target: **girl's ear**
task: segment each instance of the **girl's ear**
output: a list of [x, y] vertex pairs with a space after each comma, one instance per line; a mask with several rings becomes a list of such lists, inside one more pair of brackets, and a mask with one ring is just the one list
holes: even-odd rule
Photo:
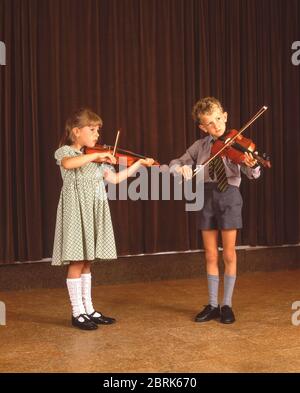
[[227, 122], [228, 114], [229, 113], [225, 112], [223, 113], [224, 119], [225, 124]]
[[74, 127], [71, 131], [72, 136], [75, 138], [77, 138], [79, 135], [80, 131], [78, 127]]

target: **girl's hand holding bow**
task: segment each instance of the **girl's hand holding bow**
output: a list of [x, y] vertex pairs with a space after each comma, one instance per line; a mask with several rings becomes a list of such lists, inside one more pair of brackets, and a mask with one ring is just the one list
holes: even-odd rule
[[101, 163], [103, 162], [107, 162], [111, 164], [116, 164], [117, 162], [116, 157], [114, 156], [109, 152], [102, 152], [98, 153], [94, 153], [96, 158], [95, 159], [94, 161]]

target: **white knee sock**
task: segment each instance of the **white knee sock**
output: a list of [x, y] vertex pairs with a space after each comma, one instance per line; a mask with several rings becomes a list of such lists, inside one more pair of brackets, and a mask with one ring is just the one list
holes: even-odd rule
[[72, 313], [75, 318], [81, 314], [85, 314], [85, 310], [84, 305], [82, 299], [82, 289], [81, 278], [75, 279], [69, 279], [69, 277], [66, 281], [70, 299], [72, 307]]
[[95, 311], [92, 303], [91, 294], [91, 273], [87, 273], [89, 274], [81, 274], [82, 291], [82, 295], [83, 303], [85, 308], [86, 314], [90, 315], [91, 314]]

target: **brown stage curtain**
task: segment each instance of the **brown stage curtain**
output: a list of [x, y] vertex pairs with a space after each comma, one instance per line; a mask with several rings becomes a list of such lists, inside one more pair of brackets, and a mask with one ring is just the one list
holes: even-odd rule
[[[52, 0], [0, 0], [0, 40], [6, 44], [6, 66], [0, 66], [0, 133], [1, 137], [0, 244], [0, 262], [6, 263], [51, 257], [56, 213], [61, 183], [60, 175], [53, 158], [67, 115], [80, 105], [89, 106], [104, 118], [102, 142], [112, 144], [117, 128], [123, 129], [119, 146], [157, 158], [163, 164], [178, 156], [200, 136], [190, 116], [192, 105], [199, 98], [210, 94], [220, 98], [229, 114], [229, 126], [239, 128], [265, 103], [270, 109], [245, 133], [256, 142], [259, 149], [271, 153], [273, 168], [266, 170], [257, 182], [243, 180], [241, 188], [244, 199], [244, 226], [240, 238], [240, 244], [275, 245], [298, 243], [300, 239], [299, 193], [300, 189], [299, 141], [300, 137], [300, 68], [291, 64], [292, 42], [300, 39], [300, 3], [295, 0]], [[184, 202], [172, 201], [116, 201], [110, 202], [119, 255], [195, 249], [201, 246], [196, 228], [195, 214], [184, 212]]]

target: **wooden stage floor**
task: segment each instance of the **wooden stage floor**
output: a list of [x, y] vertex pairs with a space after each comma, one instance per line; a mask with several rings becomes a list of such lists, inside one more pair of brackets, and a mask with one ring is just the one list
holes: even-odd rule
[[216, 320], [201, 324], [193, 322], [194, 317], [207, 301], [206, 280], [204, 276], [196, 279], [188, 279], [98, 286], [93, 288], [94, 303], [102, 313], [118, 318], [117, 324], [109, 326], [101, 326], [95, 331], [80, 331], [70, 326], [70, 307], [66, 289], [40, 289], [0, 292], [0, 300], [5, 302], [7, 310], [7, 326], [0, 326], [0, 372], [104, 372], [108, 373], [131, 372], [300, 372], [300, 326], [292, 325], [292, 303], [300, 300], [300, 270], [287, 271], [241, 273], [237, 280], [233, 307], [237, 321], [231, 325], [223, 325]]

